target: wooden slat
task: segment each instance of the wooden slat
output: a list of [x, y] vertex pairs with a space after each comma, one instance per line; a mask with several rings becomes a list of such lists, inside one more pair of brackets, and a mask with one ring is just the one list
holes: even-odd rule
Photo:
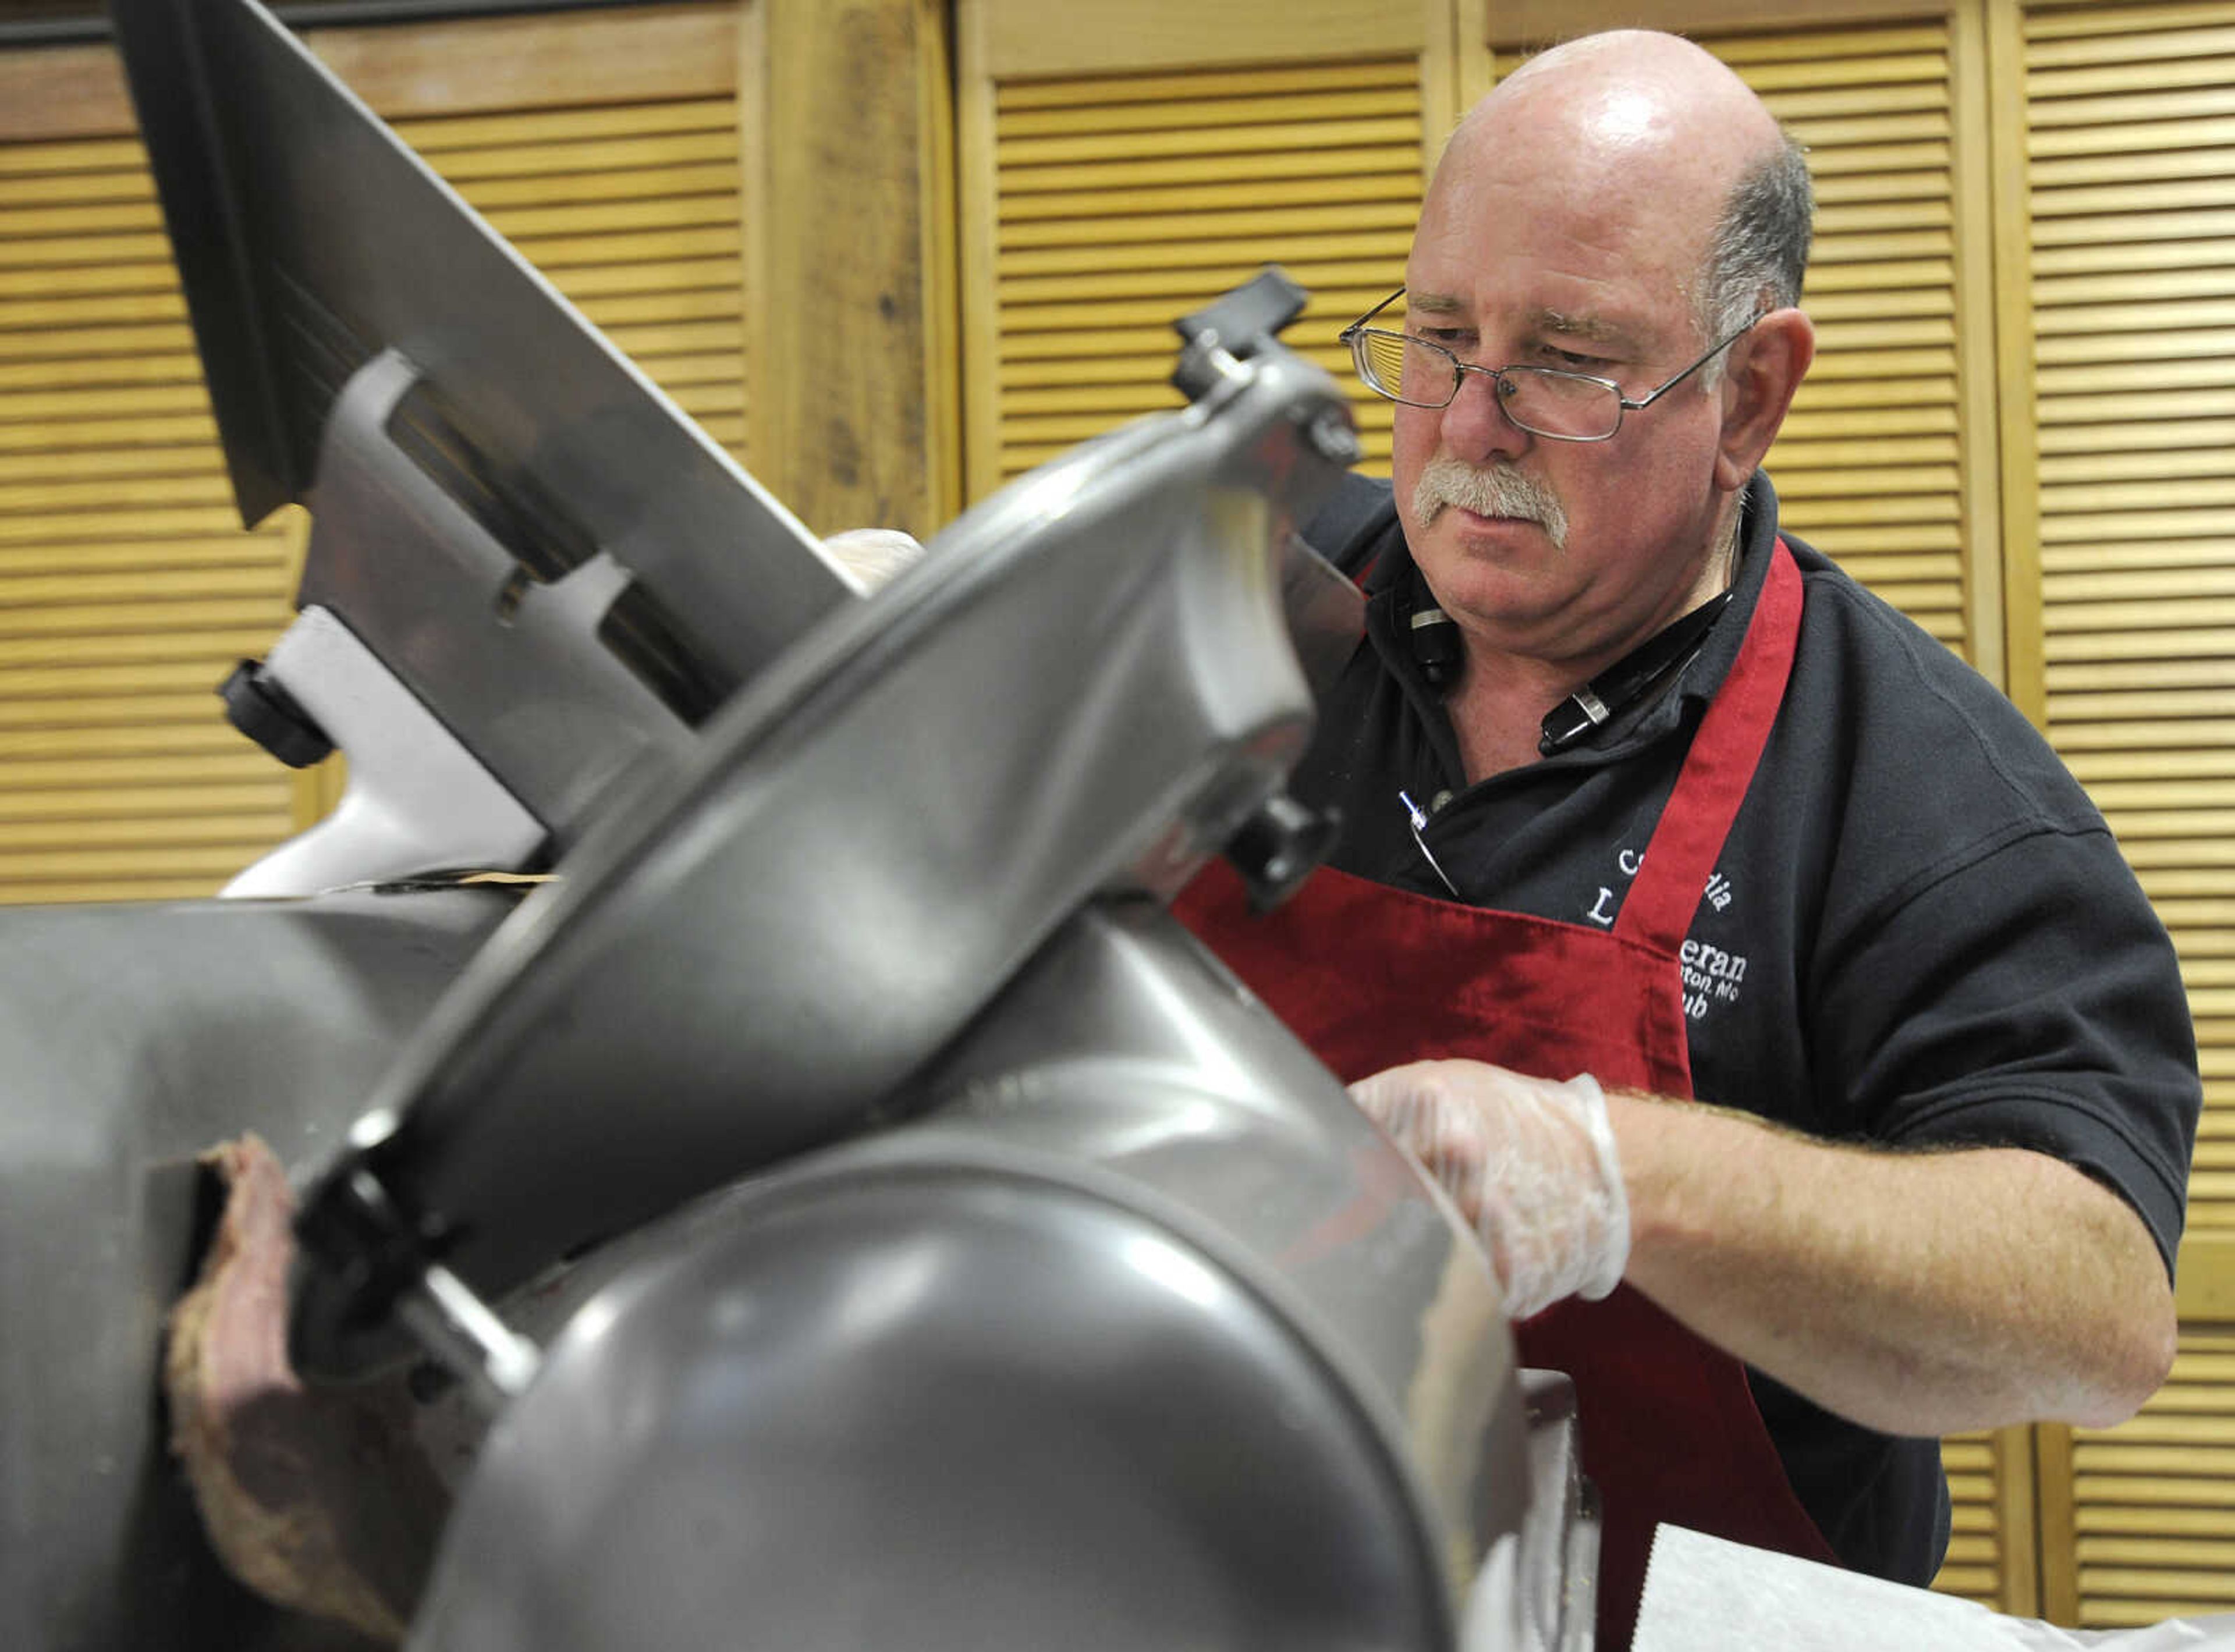
[[[37, 144], [42, 149], [75, 139], [108, 139], [134, 129], [128, 90], [114, 50], [103, 46], [75, 45], [0, 52], [0, 154], [11, 146]], [[114, 164], [115, 143], [103, 147], [97, 142], [33, 158], [20, 153], [11, 161], [0, 161], [0, 170], [31, 159], [61, 167], [106, 170]]]
[[[2040, 0], [2027, 18], [2027, 38], [2036, 46], [2068, 39], [2099, 36], [2103, 32], [2102, 0]], [[2117, 28], [2129, 33], [2215, 26], [2230, 16], [2226, 5], [2199, 5], [2195, 0], [2170, 0], [2166, 3], [2135, 3], [2121, 6], [2117, 14]]]
[[1080, 6], [1065, 12], [1059, 26], [1052, 26], [1046, 7], [1032, 0], [978, 0], [964, 10], [960, 26], [974, 33], [967, 52], [997, 82], [1121, 71], [1135, 75], [1207, 65], [1249, 67], [1273, 60], [1344, 62], [1419, 53], [1427, 38], [1423, 7], [1384, 0], [1292, 0], [1280, 8], [1276, 21], [1257, 0], [1131, 0], [1124, 6]]
[[554, 206], [579, 206], [592, 202], [708, 196], [735, 198], [739, 187], [739, 171], [734, 154], [727, 158], [585, 170], [578, 167], [496, 174], [475, 179], [452, 174], [449, 180], [477, 210], [490, 217], [510, 209]]
[[2111, 156], [2081, 154], [2058, 159], [2043, 158], [2035, 162], [2029, 171], [2034, 186], [2042, 189], [2078, 187], [2115, 183], [2121, 178], [2131, 178], [2138, 181], [2208, 179], [2224, 172], [2229, 163], [2225, 149], [2187, 147], [2139, 155]]
[[[2215, 1226], [2194, 1229], [2184, 1238], [2177, 1275], [2177, 1301], [2183, 1321], [2199, 1325], [2235, 1326], [2235, 1232]], [[2193, 1392], [2185, 1388], [2160, 1397], [2160, 1404], [2167, 1409], [2186, 1409], [2194, 1406], [2223, 1406], [2224, 1399], [2216, 1385], [2235, 1385], [2235, 1358], [2222, 1353], [2192, 1358], [2192, 1368], [2210, 1367], [2199, 1372], [2199, 1387]], [[2223, 1169], [2235, 1169], [2235, 1110], [2215, 1111], [2199, 1134], [2199, 1159]], [[2235, 1015], [2235, 992], [2210, 993], [2208, 985], [2216, 980], [2235, 987], [2235, 966], [2217, 970], [2206, 966], [2192, 971], [2192, 993], [2200, 1015], [2216, 1010], [2223, 1025]]]
[[[632, 119], [557, 122], [544, 115], [527, 115], [514, 121], [486, 116], [475, 121], [471, 135], [447, 124], [428, 134], [432, 140], [421, 153], [447, 179], [462, 188], [488, 180], [530, 180], [576, 174], [600, 169], [635, 172], [678, 167], [722, 164], [735, 158], [734, 140], [705, 119], [704, 108], [693, 104], [668, 111], [666, 120]], [[488, 142], [484, 134], [492, 131], [509, 141]], [[538, 139], [538, 131], [555, 131], [565, 135]]]
[[[1127, 63], [1104, 56], [1091, 66], [1098, 72], [1088, 77], [1039, 81], [1016, 76], [995, 65], [989, 71], [1002, 82], [1002, 103], [1013, 121], [1037, 110], [1092, 105], [1107, 108], [1131, 103], [1157, 104], [1191, 95], [1200, 86], [1190, 71], [1206, 66], [1196, 62], [1176, 75], [1129, 70]], [[1220, 82], [1233, 99], [1273, 99], [1301, 95], [1320, 99], [1360, 92], [1380, 98], [1387, 96], [1386, 72], [1370, 60], [1350, 64], [1338, 61], [1257, 64], [1243, 62], [1228, 65]], [[1310, 57], [1313, 53], [1283, 51], [1281, 56]]]
[[310, 46], [359, 97], [392, 120], [425, 111], [499, 110], [594, 104], [625, 105], [680, 99], [733, 97], [738, 51], [737, 7], [697, 4], [462, 20], [435, 28], [326, 29], [309, 31]]
[[1043, 213], [1046, 196], [1071, 194], [1062, 205], [1072, 214], [1091, 216], [1104, 209], [1104, 202], [1123, 204], [1144, 190], [1183, 192], [1165, 196], [1168, 203], [1194, 203], [1214, 207], [1262, 199], [1256, 192], [1288, 187], [1303, 194], [1316, 182], [1334, 190], [1352, 189], [1353, 177], [1418, 177], [1418, 154], [1407, 167], [1398, 151], [1367, 148], [1316, 155], [1307, 164], [1276, 149], [1222, 156], [1216, 154], [1140, 159], [1118, 175], [1098, 165], [1039, 165], [1009, 167], [1001, 177], [1000, 218], [1006, 223]]
[[[1606, 23], [1657, 28], [1685, 33], [1715, 33], [1793, 24], [1799, 7], [1790, 0], [1628, 0], [1621, 6], [1606, 8]], [[1486, 43], [1496, 48], [1535, 48], [1570, 37], [1600, 20], [1582, 21], [1573, 0], [1499, 0], [1487, 9]], [[1914, 0], [1806, 0], [1806, 15], [1809, 21], [1827, 26], [1914, 17], [1918, 9]]]
[[[1169, 78], [1163, 82], [1179, 95], [1178, 107], [1194, 127], [1215, 134], [1222, 128], [1284, 125], [1307, 108], [1315, 121], [1334, 122], [1417, 120], [1419, 99], [1417, 88], [1368, 82], [1353, 89], [1293, 86], [1276, 93], [1252, 95], [1237, 91], [1213, 101], [1187, 103], [1182, 82]], [[1137, 85], [1127, 88], [1130, 95], [1098, 100], [1097, 128], [1105, 134], [1161, 132], [1170, 125], [1175, 102], [1144, 100]], [[1022, 145], [1039, 137], [1060, 139], [1075, 135], [1075, 104], [1036, 108], [1019, 100], [1005, 118], [1004, 131], [1013, 144]]]

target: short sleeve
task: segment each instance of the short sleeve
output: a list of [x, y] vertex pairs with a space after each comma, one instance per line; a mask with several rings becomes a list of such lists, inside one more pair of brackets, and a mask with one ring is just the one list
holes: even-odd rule
[[1819, 1106], [1848, 1135], [1899, 1146], [2011, 1145], [2037, 1150], [2074, 1164], [2120, 1193], [2146, 1221], [2170, 1268], [2182, 1228], [2186, 1177], [2201, 1101], [2193, 1031], [2173, 946], [2107, 829], [2038, 829], [1970, 853], [1952, 852], [1946, 865], [1847, 939], [1815, 993]]

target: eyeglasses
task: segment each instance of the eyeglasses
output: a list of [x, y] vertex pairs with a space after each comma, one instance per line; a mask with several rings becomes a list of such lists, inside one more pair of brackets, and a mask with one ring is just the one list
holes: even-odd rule
[[1527, 364], [1491, 368], [1465, 362], [1443, 346], [1403, 333], [1373, 328], [1367, 324], [1406, 291], [1401, 286], [1338, 336], [1351, 350], [1359, 376], [1371, 390], [1403, 405], [1430, 409], [1447, 407], [1455, 398], [1466, 374], [1478, 373], [1491, 379], [1504, 417], [1521, 429], [1547, 438], [1572, 442], [1603, 442], [1617, 433], [1624, 411], [1645, 409], [1735, 342], [1770, 312], [1766, 308], [1655, 389], [1633, 400], [1611, 379]]

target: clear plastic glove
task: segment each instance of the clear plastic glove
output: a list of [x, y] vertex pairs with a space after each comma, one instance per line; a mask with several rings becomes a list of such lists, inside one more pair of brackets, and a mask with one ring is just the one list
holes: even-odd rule
[[1414, 1062], [1373, 1075], [1349, 1087], [1358, 1105], [1411, 1154], [1451, 1196], [1485, 1243], [1505, 1292], [1508, 1317], [1523, 1320], [1574, 1294], [1595, 1300], [1609, 1295], [1622, 1280], [1630, 1244], [1629, 1206], [1603, 1093], [1589, 1074], [1557, 1084], [1473, 1060]]
[[924, 547], [903, 530], [870, 528], [843, 530], [824, 537], [823, 543], [869, 592], [873, 592], [923, 554]]

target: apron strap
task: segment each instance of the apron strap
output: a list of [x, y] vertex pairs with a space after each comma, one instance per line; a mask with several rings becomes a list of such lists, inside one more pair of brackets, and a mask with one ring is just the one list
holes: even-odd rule
[[1775, 720], [1789, 677], [1799, 631], [1804, 591], [1799, 573], [1781, 535], [1773, 545], [1765, 585], [1732, 670], [1711, 703], [1614, 925], [1613, 934], [1675, 956], [1688, 934]]

